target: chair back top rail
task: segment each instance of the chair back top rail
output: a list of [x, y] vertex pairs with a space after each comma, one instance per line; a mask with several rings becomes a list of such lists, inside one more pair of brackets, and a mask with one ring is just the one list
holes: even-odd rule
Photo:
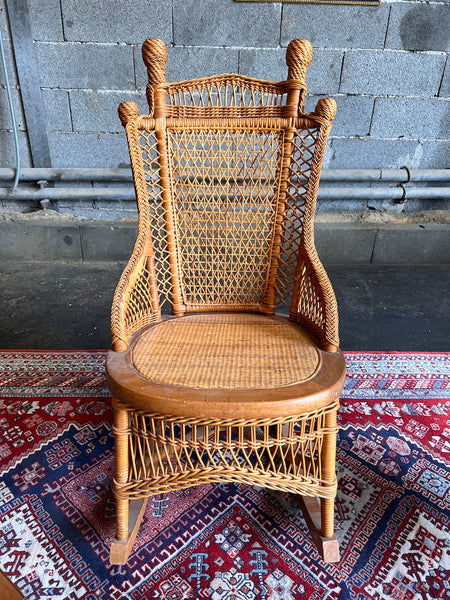
[[[142, 56], [148, 72], [147, 97], [151, 114], [156, 117], [180, 116], [191, 104], [204, 111], [208, 108], [210, 113], [213, 108], [219, 106], [233, 115], [232, 109], [239, 107], [252, 113], [256, 107], [263, 111], [271, 105], [287, 116], [296, 116], [303, 108], [306, 89], [305, 81], [306, 71], [312, 59], [312, 47], [308, 41], [299, 39], [293, 40], [287, 48], [286, 57], [288, 68], [288, 77], [286, 82], [270, 82], [251, 78], [235, 74], [228, 74], [167, 84], [165, 69], [167, 58], [167, 48], [162, 40], [154, 38], [145, 41], [142, 48]], [[286, 106], [280, 106], [284, 100]], [[170, 102], [165, 99], [167, 94]]]

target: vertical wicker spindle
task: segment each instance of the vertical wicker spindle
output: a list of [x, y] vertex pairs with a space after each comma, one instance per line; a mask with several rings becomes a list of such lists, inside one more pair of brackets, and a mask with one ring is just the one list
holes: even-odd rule
[[[129, 435], [129, 414], [127, 410], [114, 406], [114, 424], [115, 446], [115, 482], [117, 487], [126, 484], [128, 480], [129, 466], [129, 451], [128, 447]], [[116, 534], [117, 540], [122, 541], [127, 540], [129, 533], [128, 523], [129, 519], [129, 502], [128, 498], [120, 498], [116, 500], [116, 508], [117, 530]]]
[[145, 41], [142, 48], [143, 59], [148, 71], [147, 99], [156, 121], [155, 131], [157, 138], [157, 147], [159, 158], [161, 192], [165, 217], [167, 237], [167, 249], [171, 275], [173, 315], [182, 316], [186, 310], [182, 300], [178, 266], [175, 225], [174, 204], [172, 200], [172, 190], [168, 156], [167, 139], [167, 132], [165, 122], [167, 111], [165, 86], [166, 80], [165, 67], [167, 59], [167, 50], [163, 40], [152, 38]]
[[[281, 172], [281, 183], [278, 201], [277, 219], [274, 228], [274, 238], [270, 270], [262, 305], [262, 314], [271, 315], [275, 314], [276, 304], [277, 283], [279, 275], [281, 247], [283, 225], [285, 220], [287, 179], [289, 174], [289, 167], [291, 163], [292, 149], [292, 143], [295, 130], [286, 128], [283, 144], [283, 154], [280, 166]], [[303, 111], [305, 89], [303, 88], [307, 69], [312, 59], [312, 46], [307, 40], [295, 39], [288, 46], [286, 54], [286, 63], [288, 67], [288, 83], [292, 84], [288, 90], [286, 103], [285, 116], [295, 118]]]
[[[324, 481], [333, 482], [336, 476], [335, 469], [335, 458], [337, 433], [336, 429], [337, 421], [337, 410], [335, 409], [325, 413], [325, 428], [330, 429], [324, 435], [321, 459], [322, 478]], [[334, 498], [321, 498], [321, 525], [322, 529], [321, 533], [323, 537], [329, 538], [334, 535]]]

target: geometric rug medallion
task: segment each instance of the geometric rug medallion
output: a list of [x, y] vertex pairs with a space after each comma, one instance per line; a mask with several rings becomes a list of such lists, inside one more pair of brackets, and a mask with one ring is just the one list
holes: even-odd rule
[[113, 600], [121, 598], [175, 600], [210, 598], [217, 600], [295, 600], [299, 599], [358, 600], [450, 600], [450, 359], [449, 354], [345, 353], [348, 371], [339, 413], [338, 470], [339, 485], [336, 506], [336, 533], [340, 541], [341, 562], [326, 565], [317, 553], [294, 495], [240, 484], [205, 485], [151, 498], [130, 558], [125, 566], [109, 565], [109, 547], [115, 531], [115, 506], [109, 489], [114, 466], [110, 400], [104, 377], [105, 352], [28, 352], [0, 351], [0, 568], [28, 600], [53, 599]]

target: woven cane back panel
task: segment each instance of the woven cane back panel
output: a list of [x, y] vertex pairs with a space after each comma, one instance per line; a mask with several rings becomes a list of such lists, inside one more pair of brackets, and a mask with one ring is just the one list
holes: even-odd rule
[[220, 314], [192, 315], [179, 319], [165, 321], [148, 329], [140, 335], [132, 350], [132, 362], [139, 375], [155, 383], [204, 389], [266, 389], [283, 387], [299, 383], [312, 376], [319, 365], [319, 355], [315, 345], [298, 327], [288, 322], [259, 315], [245, 314]]
[[169, 131], [168, 140], [178, 241], [178, 257], [184, 303], [189, 311], [190, 306], [207, 305], [225, 308], [230, 306], [259, 305], [263, 296], [273, 239], [273, 225], [278, 203], [280, 149], [283, 141], [283, 132], [279, 130], [235, 130], [194, 129]]

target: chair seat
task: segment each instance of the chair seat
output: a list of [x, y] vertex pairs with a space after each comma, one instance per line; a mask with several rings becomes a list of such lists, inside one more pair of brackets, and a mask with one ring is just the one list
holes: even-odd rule
[[311, 377], [320, 364], [320, 356], [314, 342], [301, 330], [290, 322], [252, 314], [217, 314], [196, 314], [180, 319], [168, 320], [144, 331], [133, 346], [132, 353], [133, 365], [140, 376], [156, 383], [204, 389], [270, 389], [299, 383]]
[[320, 350], [314, 339], [305, 329], [283, 317], [243, 313], [201, 313], [172, 318], [144, 328], [136, 334], [129, 348], [123, 353], [110, 352], [107, 361], [108, 381], [115, 396], [140, 409], [173, 416], [224, 418], [269, 418], [300, 414], [328, 405], [338, 395], [344, 372], [344, 361], [341, 352], [330, 353]]

